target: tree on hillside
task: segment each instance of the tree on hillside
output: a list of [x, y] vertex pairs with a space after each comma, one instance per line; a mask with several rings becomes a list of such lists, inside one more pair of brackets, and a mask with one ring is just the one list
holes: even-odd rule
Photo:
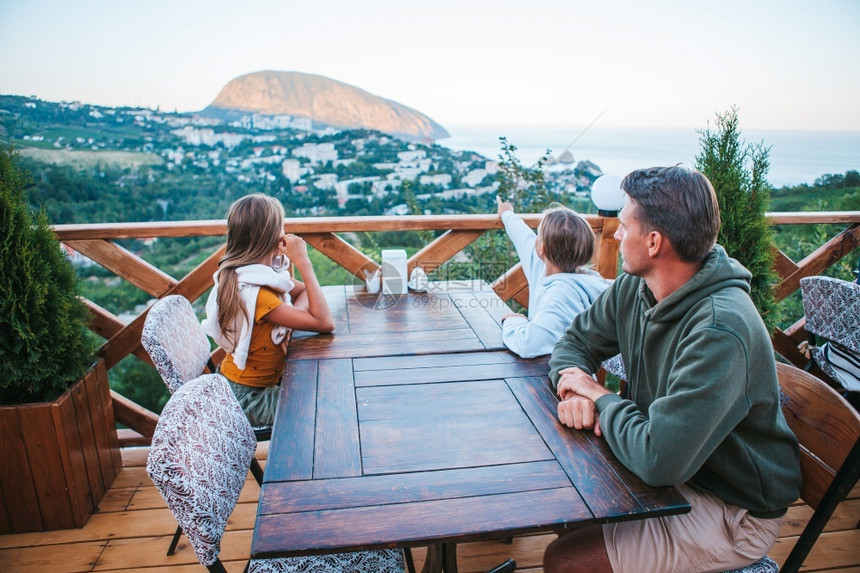
[[719, 203], [722, 221], [718, 242], [725, 248], [729, 255], [742, 263], [752, 274], [750, 295], [769, 330], [773, 329], [777, 319], [775, 311], [776, 303], [772, 289], [778, 278], [773, 268], [772, 230], [765, 216], [770, 202], [770, 186], [767, 180], [770, 148], [761, 143], [755, 145], [746, 143], [741, 138], [737, 108], [733, 106], [728, 112], [716, 115], [715, 130], [709, 128], [700, 131], [700, 153], [696, 158], [696, 166], [713, 184]]

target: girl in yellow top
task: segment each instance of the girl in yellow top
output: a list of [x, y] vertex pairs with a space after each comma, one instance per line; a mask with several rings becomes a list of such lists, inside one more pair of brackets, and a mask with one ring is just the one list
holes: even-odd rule
[[[273, 425], [278, 400], [279, 384], [285, 361], [285, 340], [288, 329], [331, 333], [334, 328], [333, 319], [309, 259], [305, 242], [299, 237], [284, 232], [284, 213], [282, 205], [274, 198], [261, 194], [251, 194], [231, 204], [227, 218], [227, 249], [214, 276], [215, 284], [207, 302], [203, 329], [228, 353], [220, 366], [220, 371], [228, 380], [244, 411], [253, 425]], [[306, 282], [294, 281], [285, 270], [291, 260]]]

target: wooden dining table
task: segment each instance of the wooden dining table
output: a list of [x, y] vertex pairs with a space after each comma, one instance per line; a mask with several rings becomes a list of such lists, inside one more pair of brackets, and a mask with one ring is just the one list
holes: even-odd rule
[[412, 293], [383, 298], [346, 287], [326, 287], [325, 294], [337, 322], [334, 335], [293, 334], [259, 502], [251, 550], [252, 558], [316, 554], [389, 547], [429, 546], [424, 570], [456, 572], [456, 543], [687, 512], [690, 505], [673, 487], [650, 487], [619, 463], [602, 437], [565, 427], [557, 420], [557, 399], [549, 383], [547, 357], [525, 361], [503, 348], [500, 319], [511, 310], [491, 290]]

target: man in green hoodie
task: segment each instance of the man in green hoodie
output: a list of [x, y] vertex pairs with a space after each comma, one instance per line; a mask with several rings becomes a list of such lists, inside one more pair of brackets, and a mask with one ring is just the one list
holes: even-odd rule
[[[624, 273], [584, 312], [577, 316], [552, 352], [550, 377], [561, 399], [558, 412], [561, 423], [603, 435], [619, 461], [652, 486], [676, 485], [693, 507], [689, 514], [597, 526], [563, 536], [548, 547], [544, 557], [545, 572], [669, 572], [724, 571], [749, 565], [765, 555], [775, 541], [787, 506], [798, 498], [801, 482], [797, 442], [781, 414], [776, 369], [769, 335], [748, 294], [750, 273], [715, 243], [720, 224], [719, 209], [712, 185], [703, 174], [678, 166], [638, 170], [627, 175], [621, 184], [628, 198], [620, 214], [618, 233]], [[628, 382], [624, 397], [614, 394], [592, 379], [602, 360], [621, 352]]]

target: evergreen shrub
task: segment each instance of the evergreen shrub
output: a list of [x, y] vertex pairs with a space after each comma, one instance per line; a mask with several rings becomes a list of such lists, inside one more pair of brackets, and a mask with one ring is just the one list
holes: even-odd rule
[[721, 228], [717, 240], [726, 250], [729, 256], [735, 258], [752, 273], [750, 295], [769, 332], [773, 332], [777, 319], [773, 287], [779, 280], [773, 268], [774, 258], [772, 229], [766, 217], [770, 202], [770, 186], [767, 180], [767, 173], [769, 169], [769, 150], [762, 142], [756, 145], [748, 144], [741, 139], [737, 109], [733, 107], [724, 114], [717, 114], [715, 130], [707, 129], [700, 131], [700, 153], [696, 158], [698, 170], [708, 177], [714, 187], [721, 211]]
[[57, 398], [85, 373], [93, 362], [96, 339], [86, 328], [89, 318], [88, 309], [77, 296], [77, 280], [71, 264], [65, 257], [44, 211], [33, 214], [26, 201], [25, 191], [30, 179], [19, 169], [17, 152], [11, 147], [0, 148], [0, 369], [0, 405], [51, 401]]

